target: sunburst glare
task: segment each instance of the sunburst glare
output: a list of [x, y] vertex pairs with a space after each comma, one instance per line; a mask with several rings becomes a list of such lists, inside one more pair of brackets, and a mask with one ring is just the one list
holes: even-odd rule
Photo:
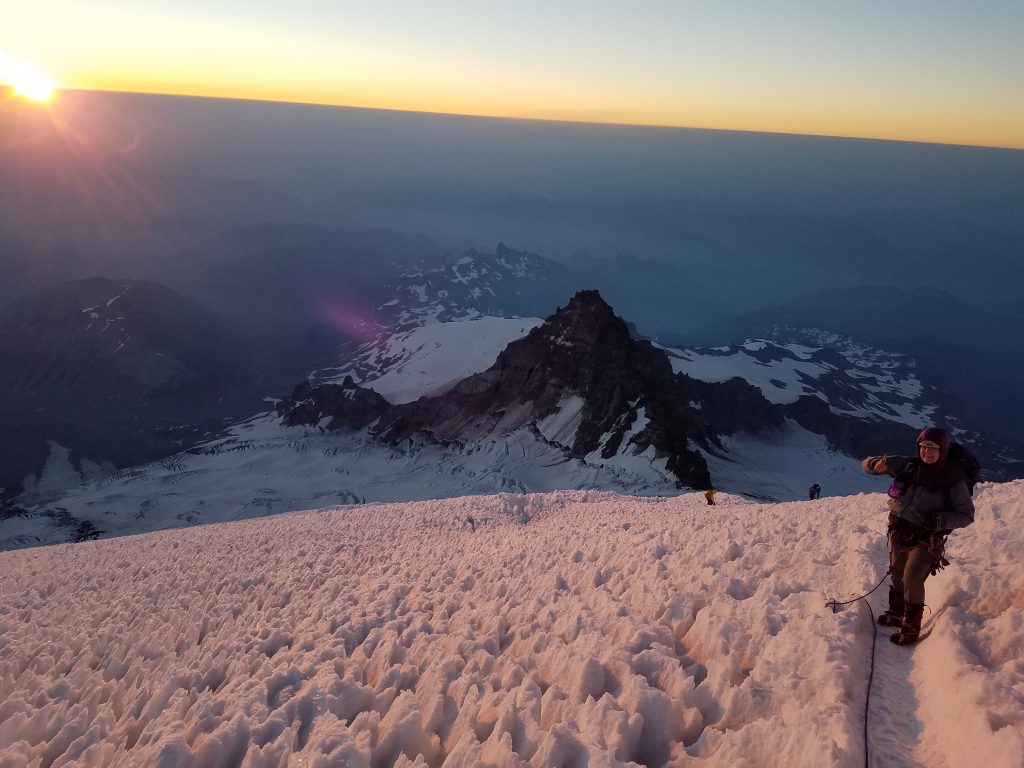
[[19, 62], [0, 50], [0, 85], [6, 85], [12, 88], [15, 94], [40, 102], [46, 102], [51, 98], [56, 87], [56, 83], [44, 74], [31, 62]]

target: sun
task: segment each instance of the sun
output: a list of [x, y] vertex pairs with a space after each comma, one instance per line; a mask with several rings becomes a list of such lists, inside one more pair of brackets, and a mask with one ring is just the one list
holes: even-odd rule
[[16, 94], [37, 102], [46, 102], [52, 98], [56, 85], [54, 81], [45, 75], [31, 62], [20, 62], [0, 51], [0, 85], [5, 84], [11, 87]]

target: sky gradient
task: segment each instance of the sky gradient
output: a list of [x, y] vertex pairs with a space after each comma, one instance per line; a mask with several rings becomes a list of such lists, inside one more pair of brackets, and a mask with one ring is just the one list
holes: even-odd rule
[[0, 32], [0, 50], [20, 60], [29, 59], [64, 87], [249, 98], [465, 114], [852, 136], [1024, 148], [1024, 3], [1011, 0], [965, 4], [948, 0], [889, 2], [641, 2], [524, 0], [499, 7], [459, 0], [435, 3], [296, 0], [289, 4], [255, 4], [238, 0], [48, 0], [15, 4], [6, 0]]

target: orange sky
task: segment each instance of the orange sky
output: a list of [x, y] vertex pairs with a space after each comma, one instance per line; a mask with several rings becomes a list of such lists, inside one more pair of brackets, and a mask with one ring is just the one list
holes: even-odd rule
[[138, 0], [133, 3], [50, 0], [7, 12], [0, 33], [0, 49], [20, 60], [33, 59], [40, 68], [67, 87], [235, 97], [483, 115], [837, 135], [1024, 148], [1024, 69], [1018, 49], [1024, 34], [1024, 5], [968, 12], [951, 0], [892, 5], [871, 0], [851, 7], [813, 2], [745, 3], [654, 2], [633, 7], [607, 0], [549, 5], [532, 0], [498, 12], [463, 3], [421, 4], [383, 0], [369, 9], [346, 0], [297, 0], [287, 8], [260, 9], [239, 0]]

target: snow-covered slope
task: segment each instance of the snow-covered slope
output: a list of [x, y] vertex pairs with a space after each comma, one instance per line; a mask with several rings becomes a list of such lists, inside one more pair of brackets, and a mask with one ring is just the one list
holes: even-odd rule
[[249, 521], [0, 554], [0, 766], [310, 766], [664, 766], [842, 768], [864, 764], [864, 713], [872, 654], [876, 657], [866, 731], [873, 766], [1017, 768], [1024, 750], [1024, 570], [1024, 482], [979, 487], [977, 523], [951, 539], [951, 566], [928, 582], [926, 637], [916, 647], [893, 647], [859, 602], [834, 615], [825, 605], [827, 598], [847, 599], [876, 585], [886, 569], [883, 493], [763, 506], [720, 493], [718, 506], [706, 507], [700, 493], [658, 500], [591, 492], [517, 494], [327, 509]]
[[658, 462], [610, 460], [569, 460], [562, 449], [525, 428], [459, 446], [424, 443], [392, 447], [372, 438], [364, 431], [327, 433], [317, 428], [283, 427], [275, 415], [264, 414], [233, 427], [227, 435], [168, 459], [125, 470], [105, 479], [56, 494], [20, 497], [23, 513], [0, 520], [0, 550], [57, 543], [99, 536], [118, 536], [200, 524], [264, 516], [328, 504], [433, 499], [477, 493], [552, 491], [562, 489], [601, 489], [640, 494], [678, 494], [675, 480]]
[[317, 372], [313, 380], [326, 383], [339, 383], [347, 375], [351, 375], [354, 381], [376, 391], [393, 404], [410, 402], [422, 396], [440, 394], [458, 381], [492, 366], [498, 355], [510, 342], [522, 337], [543, 321], [538, 318], [508, 318], [484, 316], [460, 321], [435, 322], [390, 334], [383, 334], [378, 338], [361, 346], [350, 358], [336, 368]]
[[[425, 402], [422, 413], [376, 420], [381, 413], [355, 401], [353, 419], [321, 418], [312, 389], [292, 395], [293, 406], [313, 413], [284, 425], [268, 414], [232, 426], [225, 435], [182, 453], [65, 490], [47, 482], [17, 499], [17, 515], [0, 513], [0, 550], [261, 516], [337, 502], [406, 501], [483, 493], [593, 489], [645, 495], [676, 495], [680, 486], [707, 488], [708, 478], [720, 490], [769, 501], [803, 498], [812, 482], [821, 484], [826, 495], [858, 492], [871, 486], [859, 466], [851, 426], [883, 443], [877, 450], [897, 450], [911, 442], [913, 431], [903, 425], [905, 442], [887, 438], [877, 424], [921, 424], [933, 413], [922, 384], [898, 361], [875, 350], [850, 348], [847, 359], [828, 349], [753, 341], [736, 348], [665, 351], [669, 362], [659, 356], [669, 380], [673, 369], [696, 380], [682, 399], [658, 402], [676, 383], [662, 379], [630, 396], [630, 378], [642, 367], [626, 354], [634, 342], [619, 319], [620, 334], [598, 334], [597, 309], [612, 319], [611, 311], [596, 295], [573, 299], [547, 321], [490, 317], [434, 323], [401, 331], [363, 346], [353, 362], [318, 375], [319, 381], [338, 381], [351, 374], [398, 405], [451, 391], [450, 403]], [[680, 474], [672, 456], [684, 446], [707, 471], [702, 482]], [[551, 324], [513, 363], [496, 364], [509, 355], [509, 344]], [[623, 347], [618, 367], [591, 353]], [[754, 385], [730, 394], [726, 384], [738, 374]], [[780, 410], [808, 403], [818, 406], [818, 416]], [[595, 417], [617, 397], [624, 401], [595, 426]]]
[[827, 495], [843, 495], [874, 488], [874, 481], [863, 473], [859, 462], [836, 452], [824, 436], [809, 431], [792, 421], [787, 421], [781, 428], [770, 435], [754, 435], [743, 433], [721, 437], [722, 451], [713, 453], [703, 452], [716, 487], [770, 501], [806, 498], [811, 484], [818, 483]]
[[861, 418], [895, 421], [913, 426], [929, 423], [938, 415], [937, 403], [917, 376], [911, 361], [903, 355], [890, 353], [836, 337], [830, 337], [815, 347], [794, 343], [780, 343], [763, 340], [748, 340], [742, 344], [706, 349], [664, 349], [671, 359], [674, 370], [704, 381], [723, 381], [738, 376], [759, 388], [767, 399], [776, 403], [792, 403], [804, 396], [816, 397], [828, 403], [834, 412]]
[[[354, 364], [323, 376], [330, 381], [352, 373], [398, 404], [445, 392], [459, 379], [449, 399], [420, 401], [420, 411], [386, 415], [352, 384], [330, 395], [346, 408], [346, 418], [327, 417], [320, 391], [299, 387], [285, 405], [285, 424], [266, 414], [231, 427], [227, 434], [177, 455], [68, 490], [40, 490], [18, 498], [19, 515], [0, 516], [0, 550], [261, 516], [337, 502], [405, 501], [504, 491], [531, 492], [589, 488], [644, 495], [676, 495], [682, 486], [704, 489], [710, 477], [717, 489], [767, 500], [803, 498], [810, 483], [819, 482], [827, 494], [853, 493], [871, 487], [853, 457], [837, 452], [825, 436], [777, 412], [753, 387], [676, 381], [662, 353], [636, 343], [596, 293], [582, 292], [547, 320], [491, 318], [432, 324], [400, 332], [365, 346]], [[672, 351], [670, 360], [676, 364], [700, 359], [694, 352]], [[684, 449], [696, 480], [682, 473]], [[689, 388], [672, 396], [676, 385]], [[533, 330], [528, 339], [508, 345]]]
[[[709, 348], [675, 348], [660, 346], [670, 360], [674, 371], [708, 382], [723, 382], [737, 376], [757, 388], [768, 401], [788, 407], [791, 416], [807, 415], [809, 402], [825, 403], [829, 413], [859, 426], [860, 431], [880, 434], [903, 425], [916, 430], [926, 425], [942, 425], [950, 429], [958, 440], [982, 457], [987, 477], [998, 479], [1019, 477], [1024, 467], [1024, 444], [1011, 443], [979, 427], [971, 412], [945, 385], [928, 376], [913, 356], [887, 350], [832, 333], [804, 328], [798, 335], [801, 341], [750, 339], [740, 344]], [[780, 457], [764, 454], [770, 464]]]

